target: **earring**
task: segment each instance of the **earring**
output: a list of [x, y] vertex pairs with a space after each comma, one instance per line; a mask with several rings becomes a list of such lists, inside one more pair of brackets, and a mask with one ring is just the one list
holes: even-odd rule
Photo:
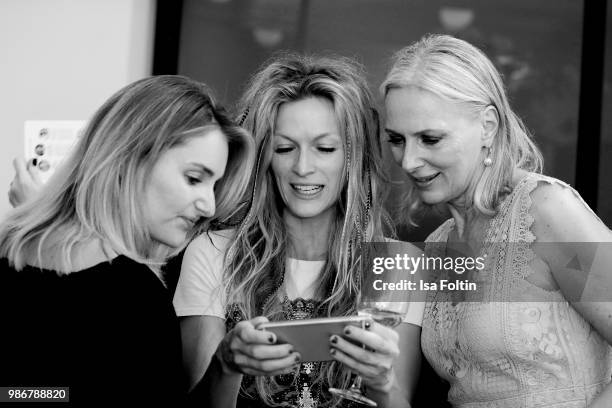
[[249, 113], [250, 109], [250, 107], [247, 107], [245, 111], [243, 113], [239, 121], [238, 126], [242, 126], [246, 119]]
[[493, 162], [492, 158], [491, 157], [491, 147], [489, 147], [488, 150], [487, 156], [484, 160], [483, 163], [485, 167], [489, 167], [492, 166]]

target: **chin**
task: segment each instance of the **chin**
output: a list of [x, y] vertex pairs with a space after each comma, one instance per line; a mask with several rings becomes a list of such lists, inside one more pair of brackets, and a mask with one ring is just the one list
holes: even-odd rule
[[318, 211], [296, 211], [292, 213], [298, 218], [302, 219], [306, 219], [313, 218], [322, 213]]
[[423, 203], [427, 205], [435, 205], [444, 203], [448, 201], [445, 197], [442, 196], [437, 194], [426, 193], [420, 195], [420, 198]]
[[160, 237], [154, 237], [153, 239], [159, 243], [166, 246], [170, 248], [177, 248], [181, 246], [186, 242], [187, 238], [187, 234], [182, 232], [178, 232], [172, 235], [166, 234]]
[[325, 212], [325, 208], [300, 208], [298, 209], [293, 209], [292, 208], [291, 213], [298, 218], [305, 219], [317, 217]]

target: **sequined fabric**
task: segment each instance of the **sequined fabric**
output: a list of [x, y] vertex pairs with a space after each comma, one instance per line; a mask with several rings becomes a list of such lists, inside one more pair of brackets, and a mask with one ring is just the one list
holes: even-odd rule
[[[449, 293], [437, 292], [430, 294], [426, 305], [422, 333], [422, 346], [424, 354], [437, 373], [450, 383], [449, 400], [454, 407], [469, 408], [528, 408], [541, 407], [572, 408], [585, 407], [610, 382], [612, 354], [610, 346], [574, 308], [566, 301], [559, 290], [547, 290], [533, 284], [527, 278], [532, 274], [531, 263], [536, 256], [529, 247], [537, 239], [530, 230], [534, 220], [529, 211], [532, 205], [530, 193], [541, 183], [555, 183], [571, 188], [558, 180], [531, 173], [519, 183], [503, 202], [498, 213], [489, 224], [482, 253], [489, 255], [484, 270], [480, 272], [479, 282], [485, 285], [485, 302], [452, 302]], [[451, 218], [430, 235], [426, 251], [431, 256], [443, 256], [444, 246], [432, 243], [446, 242], [455, 222]], [[543, 299], [537, 302], [506, 301], [520, 299], [522, 295], [526, 299]], [[499, 243], [521, 243], [525, 245], [499, 245]]]

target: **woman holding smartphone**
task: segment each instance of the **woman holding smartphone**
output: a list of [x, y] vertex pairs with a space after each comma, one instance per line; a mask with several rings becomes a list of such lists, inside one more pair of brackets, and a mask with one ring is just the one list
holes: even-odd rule
[[[259, 153], [252, 180], [253, 193], [251, 206], [243, 222], [235, 229], [210, 232], [195, 239], [186, 251], [174, 302], [177, 313], [181, 318], [185, 364], [192, 385], [201, 380], [200, 397], [214, 407], [255, 406], [346, 406], [353, 404], [330, 395], [328, 387], [348, 388], [352, 373], [361, 375], [366, 393], [382, 407], [407, 406], [412, 393], [419, 356], [418, 342], [423, 308], [412, 307], [396, 331], [374, 322], [366, 329], [352, 327], [341, 336], [331, 336], [323, 347], [330, 348], [334, 362], [303, 363], [291, 344], [276, 344], [275, 335], [257, 329], [258, 324], [268, 321], [351, 315], [356, 313], [359, 290], [358, 250], [363, 242], [383, 240], [383, 171], [377, 119], [372, 98], [359, 67], [351, 61], [335, 58], [312, 58], [290, 55], [275, 59], [254, 76], [241, 102], [244, 124], [254, 135]], [[366, 349], [355, 345], [348, 340], [364, 344]]]

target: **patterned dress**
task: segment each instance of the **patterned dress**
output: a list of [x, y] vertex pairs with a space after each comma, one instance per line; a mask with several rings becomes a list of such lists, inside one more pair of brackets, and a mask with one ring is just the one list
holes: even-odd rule
[[[572, 188], [556, 179], [536, 174], [528, 174], [504, 200], [497, 215], [491, 219], [480, 255], [487, 255], [485, 266], [476, 279], [483, 285], [483, 301], [452, 302], [452, 293], [441, 291], [430, 293], [425, 309], [422, 334], [422, 348], [425, 356], [437, 373], [450, 383], [449, 400], [455, 407], [470, 408], [537, 407], [574, 408], [586, 406], [610, 382], [612, 362], [611, 347], [595, 330], [564, 298], [560, 290], [547, 290], [529, 281], [536, 256], [530, 247], [537, 239], [531, 231], [533, 219], [529, 212], [532, 204], [530, 193], [541, 183], [559, 184], [567, 188]], [[449, 219], [428, 237], [427, 251], [429, 256], [444, 256], [444, 246], [432, 243], [446, 243], [450, 232], [454, 227], [454, 220]]]

